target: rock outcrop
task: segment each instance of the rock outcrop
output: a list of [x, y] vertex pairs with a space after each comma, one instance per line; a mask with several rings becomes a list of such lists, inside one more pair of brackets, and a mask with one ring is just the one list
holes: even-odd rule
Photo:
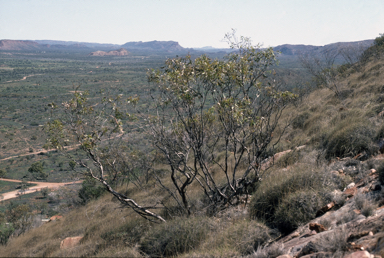
[[104, 51], [99, 51], [91, 52], [90, 55], [93, 56], [125, 56], [129, 54], [129, 53], [126, 49], [122, 48], [119, 48], [121, 49], [106, 52]]
[[83, 238], [83, 236], [77, 236], [75, 237], [68, 237], [61, 241], [60, 245], [60, 249], [65, 249], [72, 248], [80, 244], [80, 242]]

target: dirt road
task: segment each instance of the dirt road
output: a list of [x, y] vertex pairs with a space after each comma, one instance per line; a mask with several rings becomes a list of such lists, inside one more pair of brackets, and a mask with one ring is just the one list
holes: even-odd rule
[[[79, 181], [63, 183], [59, 183], [41, 182], [27, 182], [32, 184], [36, 184], [35, 186], [31, 187], [27, 190], [26, 189], [25, 194], [31, 193], [39, 191], [43, 188], [49, 187], [47, 188], [52, 189], [67, 185], [74, 184], [82, 183], [82, 180]], [[6, 200], [18, 197], [20, 190], [16, 190], [14, 191], [13, 191], [1, 194], [3, 198], [0, 197], [0, 202]], [[16, 182], [20, 183], [21, 182], [20, 180], [8, 179], [4, 179], [0, 178], [0, 181]]]

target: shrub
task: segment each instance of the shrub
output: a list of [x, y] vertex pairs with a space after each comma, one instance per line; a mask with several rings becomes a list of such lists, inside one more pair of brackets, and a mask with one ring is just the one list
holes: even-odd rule
[[354, 211], [350, 210], [351, 211], [347, 211], [340, 216], [338, 216], [336, 221], [336, 225], [338, 225], [338, 226], [349, 222], [353, 220], [358, 216]]
[[325, 150], [325, 158], [329, 159], [337, 157], [344, 158], [342, 157], [354, 156], [360, 153], [365, 152], [369, 155], [371, 155], [379, 149], [373, 144], [374, 130], [370, 129], [366, 124], [350, 124], [346, 123], [342, 123], [338, 126], [328, 135], [325, 138], [322, 145]]
[[5, 224], [0, 224], [0, 243], [1, 245], [5, 245], [8, 241], [8, 240], [15, 230], [12, 225], [12, 224], [7, 225], [4, 223]]
[[[285, 209], [290, 210], [292, 209], [284, 199], [289, 197], [289, 200], [299, 202], [304, 197], [303, 204], [307, 205], [308, 209], [313, 209], [322, 203], [330, 197], [323, 195], [324, 191], [330, 192], [335, 189], [344, 187], [343, 181], [338, 177], [326, 171], [314, 170], [305, 166], [299, 166], [287, 172], [285, 171], [277, 171], [265, 180], [261, 182], [259, 187], [253, 195], [250, 205], [250, 212], [251, 218], [265, 220], [267, 225], [276, 226], [277, 221], [277, 217], [282, 218]], [[316, 196], [321, 200], [314, 200], [314, 204], [308, 204], [306, 198], [312, 199]], [[286, 231], [295, 227], [300, 223], [292, 221], [293, 225], [288, 225]], [[307, 219], [304, 214], [300, 218], [301, 223], [306, 221]], [[279, 209], [279, 213], [277, 214], [277, 209]], [[315, 203], [316, 205], [312, 207]]]
[[227, 231], [223, 236], [225, 240], [226, 244], [232, 247], [243, 255], [251, 254], [273, 238], [274, 232], [263, 224], [257, 221], [241, 221], [243, 222], [238, 222], [229, 227]]
[[349, 250], [349, 244], [347, 240], [348, 240], [349, 232], [347, 228], [343, 227], [341, 227], [327, 234], [323, 234], [316, 242], [316, 246], [319, 251], [330, 252], [338, 254], [341, 254]]
[[328, 195], [323, 192], [314, 191], [308, 190], [302, 190], [291, 194], [284, 198], [278, 206], [274, 215], [275, 221], [273, 222], [281, 232], [285, 233], [289, 233], [296, 229], [301, 225], [315, 218], [316, 212], [328, 202], [331, 200]]
[[172, 256], [176, 256], [198, 247], [201, 242], [205, 240], [209, 232], [215, 229], [213, 221], [208, 218], [199, 217], [189, 218], [180, 217], [178, 218], [155, 226], [149, 230], [144, 238], [140, 242], [140, 250], [152, 257]]
[[284, 255], [285, 253], [283, 244], [282, 244], [275, 243], [267, 247], [261, 248], [259, 247], [253, 254], [248, 256], [247, 258], [275, 258], [281, 255]]
[[375, 206], [370, 199], [368, 195], [360, 193], [359, 193], [354, 196], [354, 206], [362, 212], [360, 213], [367, 217], [373, 215], [375, 208]]
[[78, 195], [81, 200], [80, 203], [84, 205], [85, 204], [90, 201], [90, 200], [99, 198], [105, 191], [105, 188], [97, 183], [95, 179], [91, 178], [87, 178], [83, 181], [82, 186], [82, 187], [79, 191]]

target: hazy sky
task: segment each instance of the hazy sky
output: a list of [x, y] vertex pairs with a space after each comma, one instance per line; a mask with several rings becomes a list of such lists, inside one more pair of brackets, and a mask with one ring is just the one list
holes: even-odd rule
[[39, 40], [43, 39], [121, 44], [132, 41], [172, 40], [177, 41], [184, 47], [201, 47], [205, 46], [228, 47], [222, 40], [225, 34], [233, 28], [237, 29], [237, 34], [250, 37], [254, 43], [261, 43], [265, 46], [274, 46], [282, 44], [301, 44], [322, 45], [336, 42], [355, 41], [374, 38], [384, 31], [384, 0], [0, 0], [0, 39], [20, 39]]

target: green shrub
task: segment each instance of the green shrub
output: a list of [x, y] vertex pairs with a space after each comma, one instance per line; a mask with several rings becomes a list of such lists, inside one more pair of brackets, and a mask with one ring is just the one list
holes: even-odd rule
[[368, 156], [373, 154], [379, 149], [373, 144], [374, 130], [369, 128], [369, 125], [365, 124], [353, 124], [343, 123], [338, 126], [328, 135], [325, 138], [322, 145], [325, 150], [325, 158], [329, 159], [337, 157], [344, 158], [342, 157], [354, 156], [360, 153], [365, 152]]
[[[341, 178], [327, 171], [315, 170], [306, 166], [302, 165], [288, 171], [277, 171], [266, 178], [260, 184], [258, 188], [252, 197], [249, 209], [251, 218], [256, 219], [260, 219], [266, 222], [268, 226], [276, 227], [278, 222], [277, 220], [277, 216], [280, 218], [284, 212], [284, 208], [291, 210], [290, 206], [286, 203], [289, 198], [289, 200], [298, 202], [302, 199], [311, 199], [316, 195], [319, 199], [319, 203], [322, 203], [329, 198], [323, 194], [326, 191], [331, 192], [335, 189], [341, 189], [346, 185]], [[288, 225], [284, 233], [287, 233], [287, 230], [296, 227], [298, 223], [293, 221], [293, 225]], [[299, 218], [303, 222], [307, 220], [307, 219], [304, 215]], [[312, 208], [315, 209], [319, 204], [317, 200]], [[311, 210], [309, 206], [306, 210]], [[305, 197], [305, 192], [308, 195]], [[305, 200], [303, 202], [305, 205]]]
[[252, 253], [259, 248], [276, 236], [273, 236], [274, 232], [265, 225], [257, 221], [239, 221], [228, 228], [227, 232], [223, 236], [225, 244], [233, 248], [237, 251], [243, 255], [251, 254]]
[[295, 192], [285, 197], [278, 206], [274, 215], [275, 219], [273, 223], [281, 232], [285, 233], [289, 233], [298, 228], [302, 224], [304, 224], [315, 218], [316, 212], [328, 202], [332, 200], [323, 192], [316, 191], [310, 190], [303, 190], [301, 191]]
[[98, 183], [95, 179], [91, 178], [88, 178], [82, 182], [82, 187], [79, 191], [78, 195], [80, 199], [80, 203], [84, 205], [88, 202], [93, 199], [97, 199], [98, 198], [106, 191], [104, 187], [98, 184]]
[[15, 230], [12, 225], [13, 224], [7, 224], [4, 223], [0, 224], [0, 243], [1, 245], [5, 245], [8, 241], [10, 237], [13, 233]]
[[202, 217], [188, 218], [180, 217], [173, 220], [155, 226], [149, 230], [144, 238], [140, 242], [140, 250], [142, 251], [151, 257], [176, 256], [198, 247], [206, 238], [209, 232], [215, 229], [214, 223], [211, 219]]

